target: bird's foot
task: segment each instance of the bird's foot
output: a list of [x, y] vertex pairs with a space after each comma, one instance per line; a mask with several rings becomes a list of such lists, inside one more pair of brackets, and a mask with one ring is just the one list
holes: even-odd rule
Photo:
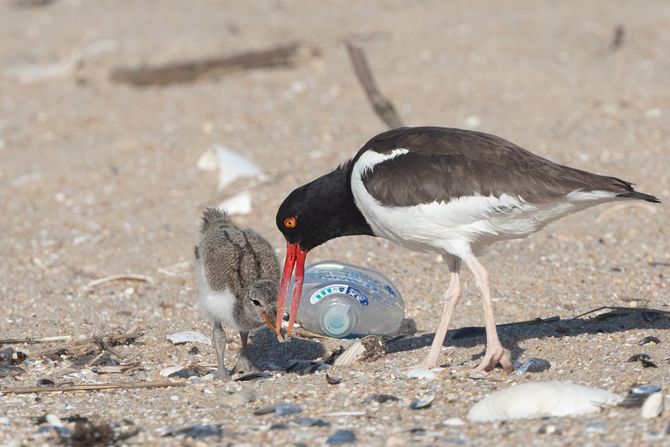
[[219, 367], [214, 374], [214, 378], [220, 380], [224, 381], [228, 381], [231, 380], [231, 376], [228, 371], [224, 368]]
[[484, 372], [492, 370], [499, 363], [506, 373], [513, 373], [513, 367], [509, 357], [500, 343], [495, 343], [493, 344], [487, 344], [487, 345], [484, 357], [479, 366], [473, 372]]
[[262, 371], [252, 360], [245, 356], [240, 356], [237, 363], [233, 369], [233, 374], [243, 374], [253, 372], [260, 372]]
[[429, 354], [418, 366], [417, 364], [416, 368], [427, 369], [429, 370], [437, 367], [440, 366], [437, 359], [432, 359]]

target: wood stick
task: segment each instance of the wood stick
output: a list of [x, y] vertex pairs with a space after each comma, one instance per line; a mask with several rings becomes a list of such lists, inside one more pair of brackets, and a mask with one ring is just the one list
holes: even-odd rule
[[73, 336], [69, 335], [63, 336], [56, 336], [37, 338], [27, 338], [19, 339], [21, 338], [9, 339], [0, 339], [0, 345], [7, 344], [31, 344], [46, 343], [60, 341], [67, 341], [72, 340]]
[[187, 385], [187, 383], [181, 382], [174, 382], [165, 380], [163, 381], [150, 381], [132, 382], [82, 385], [56, 386], [42, 386], [24, 387], [0, 388], [0, 394], [18, 394], [33, 393], [56, 392], [91, 391], [121, 389], [155, 388], [166, 387], [182, 387]]
[[153, 279], [149, 276], [137, 274], [119, 274], [117, 275], [113, 275], [102, 278], [89, 282], [86, 287], [91, 288], [104, 283], [112, 281], [123, 280], [132, 281], [147, 282], [153, 285]]
[[380, 92], [370, 68], [365, 54], [361, 48], [348, 41], [346, 45], [354, 70], [374, 110], [386, 125], [391, 129], [403, 127], [403, 124], [392, 103]]

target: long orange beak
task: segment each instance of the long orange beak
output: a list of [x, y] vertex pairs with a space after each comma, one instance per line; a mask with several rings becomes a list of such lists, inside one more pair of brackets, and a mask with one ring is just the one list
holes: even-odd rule
[[276, 324], [276, 331], [277, 335], [281, 335], [282, 319], [285, 302], [292, 274], [295, 266], [295, 277], [291, 302], [291, 306], [286, 337], [290, 336], [296, 319], [303, 286], [304, 280], [304, 265], [307, 252], [302, 249], [297, 243], [292, 244], [287, 242], [287, 249], [282, 278], [281, 280], [277, 307]]

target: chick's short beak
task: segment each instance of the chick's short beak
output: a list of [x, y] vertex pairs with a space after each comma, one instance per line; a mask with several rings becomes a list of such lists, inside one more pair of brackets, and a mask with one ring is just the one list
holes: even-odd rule
[[287, 242], [287, 249], [283, 272], [279, 292], [276, 319], [276, 326], [275, 330], [277, 335], [281, 335], [281, 327], [284, 307], [292, 275], [295, 267], [295, 275], [288, 326], [286, 336], [289, 337], [292, 331], [297, 315], [304, 279], [304, 265], [307, 252], [301, 248], [299, 244]]

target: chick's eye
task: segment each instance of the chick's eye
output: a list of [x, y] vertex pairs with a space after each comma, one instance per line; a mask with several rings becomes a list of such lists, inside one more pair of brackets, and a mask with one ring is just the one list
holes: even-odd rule
[[297, 221], [296, 217], [289, 217], [285, 219], [284, 220], [284, 224], [285, 228], [292, 229], [296, 227], [297, 225]]
[[259, 307], [261, 306], [261, 302], [255, 299], [250, 300], [252, 301], [252, 302], [255, 306], [259, 306]]

